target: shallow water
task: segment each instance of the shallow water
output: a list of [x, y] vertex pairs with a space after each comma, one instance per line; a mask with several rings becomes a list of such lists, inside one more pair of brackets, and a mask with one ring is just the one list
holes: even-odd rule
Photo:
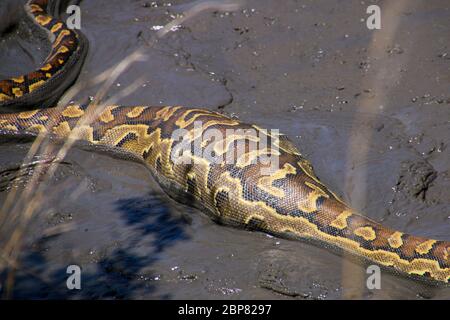
[[[279, 129], [289, 137], [311, 161], [319, 177], [354, 207], [377, 221], [409, 233], [450, 240], [450, 152], [448, 147], [450, 134], [449, 55], [450, 8], [446, 1], [434, 1], [432, 5], [414, 0], [400, 10], [398, 28], [378, 58], [374, 58], [373, 34], [360, 19], [365, 17], [366, 4], [356, 1], [337, 2], [333, 5], [328, 1], [247, 1], [242, 10], [232, 14], [204, 13], [150, 47], [146, 45], [154, 34], [152, 27], [166, 24], [173, 19], [169, 15], [186, 9], [187, 1], [171, 1], [171, 7], [157, 0], [158, 7], [144, 7], [145, 1], [82, 1], [82, 30], [90, 42], [90, 52], [78, 82], [82, 83], [117, 63], [142, 45], [148, 60], [134, 64], [123, 73], [108, 93], [112, 96], [141, 76], [146, 82], [135, 92], [119, 101], [124, 104], [177, 104], [215, 109], [265, 127]], [[144, 167], [138, 164], [74, 147], [57, 171], [39, 214], [27, 232], [27, 242], [16, 277], [13, 296], [19, 298], [102, 298], [335, 299], [345, 298], [390, 299], [450, 298], [450, 289], [435, 289], [383, 272], [381, 290], [367, 290], [365, 267], [308, 244], [274, 238], [263, 234], [224, 227], [213, 223], [199, 211], [177, 204], [164, 194]], [[19, 73], [38, 61], [42, 54], [31, 51], [37, 44], [20, 33], [6, 36], [0, 51], [0, 74]], [[0, 151], [1, 204], [11, 190], [8, 181], [27, 180], [27, 175], [15, 178], [15, 172], [31, 143], [3, 139]], [[66, 267], [72, 263], [82, 266], [82, 291], [66, 290]], [[84, 88], [78, 98], [82, 101], [95, 94], [99, 87]], [[64, 232], [48, 233], [61, 225], [67, 227]]]

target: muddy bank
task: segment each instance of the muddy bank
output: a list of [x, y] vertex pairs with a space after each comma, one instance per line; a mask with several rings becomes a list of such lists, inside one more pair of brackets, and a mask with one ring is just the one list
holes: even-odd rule
[[[328, 1], [246, 1], [242, 10], [232, 14], [204, 13], [151, 47], [147, 45], [156, 27], [172, 21], [171, 15], [186, 9], [187, 1], [157, 2], [157, 6], [147, 5], [148, 1], [82, 1], [82, 31], [89, 38], [91, 49], [78, 83], [83, 83], [115, 64], [139, 47], [143, 47], [148, 60], [131, 65], [108, 92], [112, 96], [142, 76], [145, 81], [141, 88], [118, 102], [125, 104], [177, 104], [215, 109], [268, 128], [276, 128], [287, 134], [313, 164], [319, 177], [354, 207], [377, 221], [409, 233], [448, 240], [450, 229], [450, 121], [450, 76], [449, 5], [443, 0], [429, 4], [410, 0], [407, 6], [391, 8], [399, 18], [387, 21], [381, 31], [369, 31], [363, 21], [367, 5], [355, 0], [332, 4]], [[15, 284], [14, 297], [37, 298], [222, 298], [327, 299], [350, 298], [450, 298], [449, 290], [431, 289], [383, 271], [381, 290], [366, 290], [364, 267], [308, 244], [273, 238], [263, 234], [227, 228], [215, 224], [196, 210], [177, 204], [164, 195], [145, 168], [137, 164], [84, 150], [73, 149], [58, 170], [39, 215], [27, 233], [27, 246], [23, 253]], [[33, 68], [45, 54], [45, 44], [19, 30], [3, 38], [0, 51], [1, 75], [14, 75]], [[27, 180], [26, 176], [16, 177], [17, 168], [31, 144], [3, 139], [0, 151], [1, 179], [0, 204], [6, 198], [11, 180]], [[65, 289], [66, 269], [71, 263], [82, 266], [82, 290], [74, 292]], [[99, 89], [95, 86], [82, 89], [78, 97], [83, 103]], [[60, 225], [71, 227], [63, 232], [48, 232]]]

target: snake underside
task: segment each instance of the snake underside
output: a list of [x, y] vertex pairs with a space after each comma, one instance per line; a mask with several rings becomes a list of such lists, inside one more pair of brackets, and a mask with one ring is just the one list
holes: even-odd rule
[[[450, 280], [450, 243], [410, 235], [381, 225], [357, 213], [345, 204], [320, 181], [314, 173], [311, 165], [285, 136], [203, 109], [188, 109], [178, 106], [109, 106], [100, 112], [76, 104], [60, 109], [42, 109], [0, 115], [0, 129], [2, 133], [36, 135], [41, 132], [60, 139], [79, 139], [95, 146], [125, 153], [144, 162], [167, 193], [179, 201], [199, 207], [216, 221], [225, 224], [258, 230], [279, 236], [311, 241], [322, 246], [338, 250], [402, 274], [435, 283], [448, 284]], [[16, 103], [21, 98], [46, 86], [46, 82], [65, 67], [64, 62], [76, 56], [78, 34], [74, 32], [74, 36], [59, 36], [53, 44], [54, 51], [37, 72], [22, 77], [0, 81], [0, 103]], [[56, 30], [59, 22], [45, 18], [45, 6], [47, 1], [29, 1], [28, 6], [34, 14], [34, 19], [44, 27]], [[273, 166], [266, 159], [276, 159], [277, 165]], [[57, 61], [60, 54], [63, 61]]]

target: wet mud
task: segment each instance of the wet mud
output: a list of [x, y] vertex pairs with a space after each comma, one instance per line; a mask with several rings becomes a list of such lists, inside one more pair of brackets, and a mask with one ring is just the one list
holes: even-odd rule
[[[82, 31], [90, 41], [90, 51], [77, 83], [82, 84], [116, 64], [140, 47], [148, 59], [130, 66], [107, 93], [110, 98], [139, 78], [144, 79], [139, 89], [117, 102], [130, 105], [180, 105], [218, 110], [244, 121], [286, 133], [312, 163], [320, 179], [356, 209], [375, 220], [408, 233], [450, 241], [450, 7], [447, 1], [398, 1], [396, 7], [389, 9], [389, 1], [375, 2], [395, 15], [382, 20], [382, 30], [369, 30], [366, 26], [366, 8], [372, 1], [287, 1], [247, 0], [239, 11], [231, 13], [209, 12], [200, 14], [150, 47], [155, 30], [189, 7], [189, 1], [82, 1]], [[140, 164], [73, 147], [50, 181], [46, 198], [28, 229], [12, 291], [13, 298], [196, 299], [450, 299], [450, 290], [431, 287], [382, 271], [381, 289], [367, 290], [365, 266], [306, 243], [278, 239], [264, 234], [219, 226], [198, 211], [176, 203], [164, 194], [146, 169]], [[2, 78], [31, 70], [45, 57], [48, 47], [41, 37], [36, 38], [21, 24], [3, 28], [0, 44], [0, 74]], [[34, 169], [32, 164], [22, 173], [18, 169], [32, 142], [2, 138], [0, 148], [0, 204], [12, 190], [22, 190]], [[69, 291], [66, 286], [66, 267], [73, 263], [82, 268], [82, 289]], [[98, 92], [99, 86], [86, 86], [75, 99], [85, 103]]]

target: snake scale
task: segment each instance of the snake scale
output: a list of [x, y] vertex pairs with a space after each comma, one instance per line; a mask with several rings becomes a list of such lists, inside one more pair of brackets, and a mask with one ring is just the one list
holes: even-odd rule
[[[450, 284], [450, 242], [429, 239], [411, 235], [386, 227], [355, 212], [319, 181], [310, 164], [284, 135], [276, 135], [255, 125], [243, 123], [222, 114], [202, 109], [189, 109], [178, 106], [109, 106], [97, 114], [85, 106], [72, 104], [62, 109], [42, 107], [54, 101], [54, 90], [59, 94], [67, 87], [55, 89], [55, 83], [70, 73], [76, 73], [85, 56], [86, 42], [79, 32], [68, 29], [63, 22], [52, 17], [47, 11], [47, 0], [31, 0], [26, 4], [27, 11], [37, 24], [48, 31], [52, 46], [50, 54], [39, 69], [23, 76], [0, 81], [0, 105], [4, 111], [6, 107], [24, 107], [22, 112], [0, 114], [0, 129], [3, 134], [24, 134], [35, 135], [44, 132], [58, 139], [75, 137], [95, 146], [127, 153], [143, 161], [166, 192], [178, 201], [200, 208], [219, 223], [261, 231], [278, 236], [304, 240], [354, 256], [404, 275], [438, 284]], [[183, 156], [190, 160], [180, 163], [172, 159], [173, 153], [182, 142], [174, 138], [173, 133], [182, 128], [192, 147]], [[222, 156], [238, 143], [244, 147], [242, 155], [232, 151], [235, 161], [212, 161], [197, 151], [210, 150], [215, 157]], [[277, 156], [278, 166], [273, 168], [259, 161], [264, 156]], [[208, 131], [213, 129], [225, 135], [223, 139], [206, 138]], [[263, 140], [268, 141], [266, 148], [255, 148], [252, 142], [259, 143]], [[89, 115], [95, 120], [86, 125], [79, 121]], [[257, 135], [247, 135], [248, 130], [253, 130]], [[37, 110], [24, 109], [33, 105]], [[199, 121], [202, 125], [199, 131], [196, 125]], [[235, 134], [225, 134], [232, 129]], [[263, 174], [263, 167], [269, 170]]]

